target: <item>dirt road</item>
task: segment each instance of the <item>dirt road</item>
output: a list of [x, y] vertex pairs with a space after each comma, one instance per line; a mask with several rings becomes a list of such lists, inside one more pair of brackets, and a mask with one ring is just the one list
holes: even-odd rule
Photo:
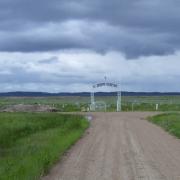
[[180, 141], [162, 130], [162, 129], [142, 119], [153, 114], [151, 113], [139, 113], [141, 112], [128, 113], [122, 112], [124, 113], [96, 113], [92, 114], [94, 118], [91, 126], [84, 138], [83, 138], [74, 146], [63, 160], [52, 169], [49, 175], [43, 178], [43, 180], [180, 180]]

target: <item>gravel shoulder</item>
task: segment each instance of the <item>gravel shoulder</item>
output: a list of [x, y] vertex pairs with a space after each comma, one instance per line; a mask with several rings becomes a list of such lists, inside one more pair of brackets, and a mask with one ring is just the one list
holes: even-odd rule
[[149, 112], [121, 112], [119, 113], [91, 113], [93, 119], [90, 127], [83, 138], [67, 153], [61, 161], [54, 166], [48, 175], [42, 178], [44, 180], [180, 180], [180, 141], [163, 130], [159, 127], [144, 120], [145, 117], [156, 114]]

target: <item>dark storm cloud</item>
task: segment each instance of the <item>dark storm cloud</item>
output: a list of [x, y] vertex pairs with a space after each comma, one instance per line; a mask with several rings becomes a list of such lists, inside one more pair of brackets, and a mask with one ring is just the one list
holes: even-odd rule
[[52, 1], [42, 0], [35, 1], [29, 0], [0, 0], [0, 51], [18, 51], [23, 52], [46, 51], [66, 49], [88, 49], [103, 53], [112, 50], [122, 51], [126, 56], [131, 58], [143, 55], [162, 55], [172, 53], [180, 49], [180, 11], [179, 13], [180, 4], [180, 0], [154, 0], [150, 1], [142, 0], [113, 0], [109, 1], [99, 0], [50, 0]]

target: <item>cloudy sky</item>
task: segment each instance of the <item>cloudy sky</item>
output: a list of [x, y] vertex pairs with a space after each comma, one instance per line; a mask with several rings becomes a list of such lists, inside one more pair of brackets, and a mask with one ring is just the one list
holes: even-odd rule
[[102, 81], [105, 75], [109, 81], [117, 82], [121, 84], [123, 90], [130, 91], [180, 91], [180, 1], [178, 0], [115, 0], [108, 1], [102, 0], [4, 0], [0, 0], [0, 92], [13, 91], [43, 91], [48, 92], [81, 91], [90, 91], [91, 84]]

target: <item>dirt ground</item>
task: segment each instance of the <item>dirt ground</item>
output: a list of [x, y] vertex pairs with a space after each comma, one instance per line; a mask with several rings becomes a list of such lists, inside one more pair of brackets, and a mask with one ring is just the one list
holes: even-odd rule
[[146, 112], [123, 112], [121, 113], [92, 113], [93, 118], [91, 126], [87, 133], [66, 155], [50, 172], [48, 176], [41, 178], [44, 180], [180, 180], [180, 141], [163, 130], [159, 127], [144, 120], [144, 118], [154, 113]]
[[56, 112], [57, 110], [57, 109], [48, 105], [28, 105], [22, 104], [18, 104], [16, 105], [11, 105], [2, 109], [0, 109], [0, 112]]

